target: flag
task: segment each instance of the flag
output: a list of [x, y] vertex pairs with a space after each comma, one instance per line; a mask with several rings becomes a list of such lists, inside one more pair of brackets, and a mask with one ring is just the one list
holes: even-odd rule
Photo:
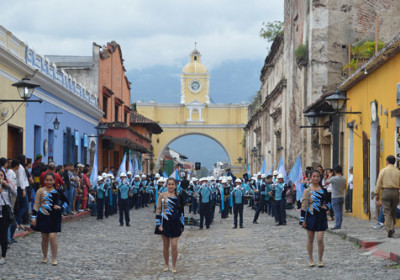
[[164, 178], [168, 178], [168, 176], [166, 172], [164, 171], [162, 175], [163, 175]]
[[266, 174], [267, 170], [265, 169], [267, 169], [266, 164], [266, 158], [264, 158], [264, 159], [261, 170], [261, 172], [260, 170], [261, 174]]
[[125, 153], [120, 166], [117, 173], [116, 177], [119, 178], [121, 173], [126, 173], [126, 153]]
[[296, 188], [296, 200], [301, 200], [303, 193], [304, 190], [303, 190], [301, 182], [303, 178], [302, 170], [301, 165], [301, 160], [300, 155], [299, 155], [290, 172], [289, 173], [288, 178], [295, 184]]
[[134, 169], [132, 163], [132, 161], [130, 153], [129, 154], [129, 158], [128, 167], [128, 171], [132, 172], [130, 173], [133, 174], [134, 174]]
[[287, 181], [287, 175], [283, 161], [283, 157], [281, 155], [280, 161], [278, 165], [277, 172], [278, 170], [278, 173], [283, 175], [284, 179], [284, 181]]
[[92, 187], [97, 184], [98, 172], [98, 167], [97, 152], [97, 148], [94, 155], [93, 167], [92, 168], [92, 172], [90, 176], [90, 182], [92, 186]]
[[248, 164], [247, 172], [246, 172], [248, 176], [249, 181], [250, 180], [251, 176], [252, 178], [250, 168], [250, 164]]
[[268, 177], [268, 175], [272, 175], [272, 171], [273, 167], [272, 165], [267, 174]]
[[181, 181], [181, 178], [180, 178], [178, 169], [175, 169], [172, 174], [168, 177], [173, 178], [178, 181]]
[[134, 170], [134, 175], [133, 173], [134, 176], [139, 175], [139, 168], [136, 156], [135, 155]]

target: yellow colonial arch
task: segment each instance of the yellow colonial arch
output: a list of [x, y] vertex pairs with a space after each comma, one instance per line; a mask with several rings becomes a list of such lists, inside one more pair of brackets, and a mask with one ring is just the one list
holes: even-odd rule
[[237, 161], [238, 157], [245, 158], [244, 128], [248, 121], [247, 107], [247, 103], [235, 104], [222, 104], [210, 103], [209, 74], [207, 69], [201, 62], [201, 53], [196, 49], [190, 53], [190, 61], [183, 69], [181, 76], [181, 99], [179, 103], [138, 102], [136, 106], [138, 112], [148, 118], [158, 123], [163, 128], [163, 133], [153, 138], [154, 153], [157, 159], [156, 170], [160, 165], [160, 158], [168, 145], [180, 138], [187, 135], [202, 135], [211, 138], [221, 145], [226, 152], [230, 160], [232, 173], [241, 176], [246, 170], [244, 163], [239, 164]]
[[230, 157], [229, 153], [222, 143], [221, 144], [220, 140], [211, 135], [199, 132], [196, 130], [197, 131], [189, 132], [185, 133], [181, 135], [179, 135], [167, 142], [161, 150], [156, 158], [156, 165], [160, 165], [162, 158], [162, 156], [166, 150], [169, 145], [181, 138], [186, 137], [184, 136], [196, 135], [203, 136], [211, 139], [215, 141], [224, 151], [225, 152], [229, 159], [229, 164], [232, 164], [232, 160]]

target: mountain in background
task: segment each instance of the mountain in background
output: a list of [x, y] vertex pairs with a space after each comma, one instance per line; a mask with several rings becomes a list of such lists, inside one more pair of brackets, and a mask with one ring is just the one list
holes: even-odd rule
[[[250, 98], [260, 89], [260, 72], [263, 65], [263, 60], [243, 60], [239, 61], [232, 61], [226, 62], [210, 70], [210, 95], [212, 103], [240, 103], [244, 101], [248, 103]], [[180, 77], [183, 66], [160, 66], [139, 70], [132, 70], [127, 73], [128, 78], [132, 83], [131, 95], [132, 97], [132, 102], [143, 101], [147, 102], [154, 100], [159, 103], [180, 103]], [[210, 138], [204, 136], [190, 135], [181, 138], [170, 144], [171, 148], [185, 155], [193, 162], [200, 162], [211, 171], [216, 161], [229, 162], [228, 157], [220, 145]], [[236, 158], [231, 160], [235, 162]]]
[[[263, 65], [263, 60], [241, 60], [239, 61], [232, 61], [226, 62], [210, 70], [210, 96], [213, 103], [235, 103], [248, 102], [250, 98], [260, 89], [260, 72]], [[129, 71], [127, 74], [129, 80], [132, 84], [131, 94], [132, 102], [143, 101], [147, 102], [151, 100], [161, 103], [180, 103], [180, 77], [183, 66], [157, 66], [140, 70], [134, 69]]]

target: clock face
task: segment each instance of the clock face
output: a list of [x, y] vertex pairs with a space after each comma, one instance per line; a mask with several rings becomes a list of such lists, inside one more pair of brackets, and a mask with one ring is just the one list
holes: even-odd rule
[[195, 80], [193, 80], [192, 82], [191, 80], [190, 86], [190, 90], [195, 93], [198, 93], [200, 91], [201, 87], [201, 85], [199, 81]]

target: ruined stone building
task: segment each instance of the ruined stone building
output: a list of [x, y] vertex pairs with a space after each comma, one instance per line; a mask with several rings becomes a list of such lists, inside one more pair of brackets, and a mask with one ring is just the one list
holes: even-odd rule
[[[301, 154], [303, 167], [320, 164], [329, 168], [332, 164], [332, 136], [329, 128], [299, 128], [309, 124], [303, 113], [313, 109], [329, 110], [330, 106], [322, 98], [332, 94], [340, 83], [348, 76], [346, 72], [342, 73], [343, 66], [349, 62], [351, 46], [366, 39], [374, 41], [376, 31], [379, 40], [387, 42], [396, 34], [400, 25], [400, 19], [397, 15], [400, 10], [400, 1], [388, 0], [284, 0], [284, 35], [276, 37], [270, 49], [260, 76], [261, 84], [259, 95], [249, 107], [249, 121], [246, 127], [246, 142], [247, 162], [251, 164], [253, 173], [260, 170], [261, 161], [266, 157], [268, 170], [272, 165], [276, 168], [282, 155], [287, 171], [292, 167], [298, 155]], [[346, 131], [346, 119], [341, 117], [339, 163], [345, 166], [344, 136]], [[251, 152], [256, 146], [258, 153]], [[329, 118], [320, 123], [329, 122]]]

